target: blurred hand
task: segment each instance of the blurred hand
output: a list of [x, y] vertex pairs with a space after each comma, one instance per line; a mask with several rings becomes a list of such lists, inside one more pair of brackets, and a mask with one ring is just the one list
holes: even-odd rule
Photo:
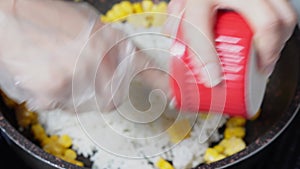
[[[185, 20], [189, 22], [190, 24], [184, 23], [181, 25], [183, 30], [183, 40], [199, 54], [203, 64], [208, 72], [212, 82], [206, 82], [205, 86], [216, 86], [221, 80], [221, 69], [219, 64], [219, 60], [215, 51], [216, 50], [210, 46], [214, 42], [212, 29], [213, 30], [215, 16], [217, 9], [231, 9], [241, 14], [248, 21], [254, 32], [254, 45], [258, 58], [258, 65], [261, 72], [270, 75], [274, 68], [282, 50], [286, 42], [290, 37], [296, 25], [297, 20], [296, 13], [288, 0], [254, 0], [250, 1], [226, 0], [171, 0], [168, 7], [168, 13], [171, 15], [181, 17], [178, 15], [183, 14]], [[176, 26], [171, 22], [175, 19], [169, 19], [164, 29], [168, 33], [174, 36]], [[191, 29], [191, 24], [198, 28], [195, 30]]]
[[78, 107], [96, 98], [100, 106], [104, 110], [110, 110], [119, 105], [126, 96], [131, 77], [136, 71], [151, 65], [151, 60], [144, 57], [138, 57], [131, 54], [137, 50], [129, 40], [123, 40], [125, 35], [109, 26], [104, 26], [99, 20], [99, 13], [87, 3], [78, 3], [61, 1], [45, 0], [0, 0], [0, 81], [1, 89], [10, 97], [20, 103], [26, 102], [29, 109], [34, 110], [43, 110], [55, 108], [72, 109], [73, 106]]

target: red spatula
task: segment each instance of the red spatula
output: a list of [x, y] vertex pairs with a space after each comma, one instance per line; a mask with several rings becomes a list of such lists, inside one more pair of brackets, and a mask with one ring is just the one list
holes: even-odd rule
[[[189, 53], [188, 47], [179, 41], [179, 37], [175, 39], [170, 50], [171, 54], [174, 56], [170, 65], [171, 76], [170, 81], [174, 103], [176, 108], [183, 111], [194, 112], [204, 112], [223, 113], [232, 116], [241, 116], [247, 118], [251, 118], [256, 115], [260, 108], [262, 103], [266, 87], [268, 76], [260, 73], [257, 68], [255, 53], [252, 49], [252, 41], [253, 33], [250, 27], [244, 19], [237, 12], [224, 10], [218, 12], [214, 29], [215, 33], [215, 47], [220, 59], [220, 63], [223, 71], [223, 81], [218, 85], [212, 88], [205, 87], [201, 81], [201, 76], [198, 72], [199, 66], [194, 63]], [[182, 33], [181, 29], [179, 27], [177, 35], [178, 37]]]

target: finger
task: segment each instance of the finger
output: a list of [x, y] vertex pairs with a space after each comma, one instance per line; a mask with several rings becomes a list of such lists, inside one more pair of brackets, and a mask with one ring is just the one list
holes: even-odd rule
[[195, 55], [192, 57], [194, 63], [199, 70], [200, 77], [205, 86], [210, 87], [215, 86], [221, 82], [222, 78], [221, 68], [218, 56], [214, 46], [214, 39], [213, 28], [215, 20], [215, 7], [214, 3], [210, 0], [188, 0], [186, 6], [184, 16], [184, 20], [181, 25], [182, 29], [183, 41], [188, 44], [189, 50], [189, 54]]
[[268, 0], [274, 9], [277, 14], [278, 18], [279, 17], [283, 24], [283, 30], [284, 32], [282, 40], [285, 41], [287, 41], [290, 37], [297, 23], [297, 15], [295, 10], [289, 2], [290, 1], [284, 0]]
[[171, 0], [169, 4], [168, 3], [168, 8], [167, 13], [168, 11], [168, 17], [164, 25], [163, 29], [163, 33], [167, 34], [170, 36], [175, 36], [177, 32], [178, 24], [179, 26], [179, 21], [181, 17], [181, 15], [185, 7], [186, 1], [187, 0]]
[[283, 26], [283, 23], [281, 19], [278, 15], [274, 8], [270, 5], [268, 1], [260, 0], [253, 0], [246, 3], [241, 2], [243, 1], [229, 0], [219, 0], [218, 3], [219, 7], [222, 8], [232, 9], [236, 11], [242, 15], [249, 23], [253, 30], [254, 34], [254, 44], [258, 58], [258, 64], [259, 68], [263, 73], [267, 74], [271, 74], [277, 61], [279, 57], [280, 52], [282, 49], [282, 38], [283, 34], [282, 30]]

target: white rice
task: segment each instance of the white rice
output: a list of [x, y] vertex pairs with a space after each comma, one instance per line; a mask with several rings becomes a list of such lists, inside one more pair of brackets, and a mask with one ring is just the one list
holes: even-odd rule
[[[222, 136], [217, 129], [223, 125], [226, 120], [225, 116], [211, 114], [206, 118], [201, 118], [194, 115], [184, 114], [179, 118], [188, 118], [191, 124], [195, 123], [191, 132], [191, 137], [184, 140], [175, 146], [170, 142], [168, 134], [158, 130], [167, 128], [172, 121], [168, 117], [163, 115], [155, 123], [155, 125], [147, 125], [143, 126], [129, 122], [116, 112], [105, 114], [101, 117], [98, 112], [89, 112], [77, 114], [76, 113], [64, 112], [60, 110], [52, 110], [54, 111], [43, 112], [39, 113], [39, 120], [45, 127], [47, 134], [68, 134], [73, 140], [73, 149], [85, 157], [89, 158], [94, 163], [92, 168], [103, 169], [133, 169], [138, 168], [151, 169], [156, 168], [148, 162], [155, 163], [160, 156], [173, 162], [175, 169], [184, 169], [196, 166], [203, 162], [203, 156], [210, 143], [220, 140]], [[161, 132], [164, 133], [158, 138], [152, 139], [148, 136], [154, 136]], [[132, 137], [137, 139], [130, 139], [127, 137]], [[149, 156], [143, 159], [143, 155]], [[117, 131], [120, 135], [115, 135]]]
[[[113, 112], [105, 114], [100, 114], [96, 111], [80, 113], [65, 112], [59, 109], [46, 112], [39, 112], [39, 121], [45, 127], [47, 134], [68, 134], [73, 140], [73, 148], [79, 154], [89, 159], [93, 162], [92, 169], [155, 169], [155, 164], [159, 157], [172, 161], [175, 169], [185, 169], [194, 167], [204, 162], [203, 157], [205, 151], [212, 142], [218, 141], [222, 138], [222, 134], [218, 132], [218, 128], [225, 124], [227, 117], [221, 115], [211, 114], [206, 118], [201, 118], [194, 114], [185, 113], [179, 114], [173, 109], [167, 108], [158, 119], [150, 123], [143, 124], [133, 122], [123, 117], [129, 117], [140, 112], [131, 108], [128, 101], [119, 107], [123, 114], [120, 114], [117, 110]], [[175, 145], [171, 142], [169, 136], [166, 131], [174, 121], [183, 118], [188, 119], [193, 126], [190, 137]], [[158, 48], [167, 50], [170, 44], [166, 37], [150, 38], [154, 36], [138, 36], [133, 40], [142, 48]], [[137, 29], [125, 24], [115, 24], [116, 27], [128, 33], [136, 33], [145, 31], [144, 29]], [[157, 95], [153, 103], [153, 111], [160, 107], [163, 102], [163, 98]], [[163, 59], [158, 61], [162, 66], [166, 66], [167, 54]], [[151, 28], [146, 31], [160, 32], [160, 28]], [[153, 55], [153, 52], [148, 53]], [[152, 113], [150, 112], [150, 119]], [[144, 118], [149, 117], [145, 115]]]

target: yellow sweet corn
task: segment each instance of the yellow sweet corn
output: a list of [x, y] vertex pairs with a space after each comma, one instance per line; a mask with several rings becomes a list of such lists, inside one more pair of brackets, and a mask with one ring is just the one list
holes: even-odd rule
[[121, 21], [125, 20], [127, 15], [129, 14], [123, 9], [123, 8], [120, 3], [119, 4], [115, 4], [112, 8], [112, 11], [114, 15], [113, 14], [114, 18], [113, 21], [119, 21], [117, 20]]
[[224, 154], [228, 156], [232, 155], [246, 148], [246, 145], [244, 141], [240, 138], [233, 137], [228, 139], [223, 139], [220, 143], [220, 145], [224, 147], [225, 148], [224, 150]]
[[40, 142], [41, 147], [43, 147], [51, 142], [51, 139], [48, 137], [44, 137], [46, 138], [43, 138]]
[[144, 12], [151, 12], [153, 5], [154, 5], [152, 1], [150, 0], [143, 0], [141, 3], [142, 8]]
[[[101, 15], [100, 20], [104, 23], [116, 22], [121, 21], [127, 22], [133, 25], [138, 27], [142, 27], [146, 28], [151, 27], [162, 26], [165, 21], [167, 17], [168, 16], [161, 14], [167, 12], [167, 2], [162, 1], [157, 4], [154, 4], [153, 1], [149, 0], [144, 0], [140, 2], [131, 3], [130, 1], [126, 0], [115, 4], [110, 10], [106, 12], [106, 14]], [[133, 14], [142, 14], [141, 16], [137, 15], [130, 15]]]
[[245, 126], [246, 123], [246, 119], [242, 117], [231, 117], [231, 119], [230, 117], [226, 123], [226, 127], [238, 127]]
[[224, 138], [227, 139], [233, 137], [244, 138], [244, 137], [246, 133], [245, 128], [243, 127], [229, 127], [225, 129], [224, 134]]
[[50, 138], [52, 142], [58, 142], [59, 138], [59, 136], [57, 135], [51, 135]]
[[84, 166], [83, 162], [76, 160], [72, 160], [68, 162], [72, 163], [75, 164], [75, 165], [83, 167]]
[[59, 156], [63, 154], [64, 150], [64, 149], [61, 145], [56, 142], [50, 141], [50, 142], [42, 147], [44, 151], [45, 151], [55, 156]]
[[191, 128], [192, 128], [188, 119], [181, 119], [174, 123], [167, 131], [171, 141], [174, 143], [177, 143], [189, 137], [190, 137], [190, 132]]
[[219, 153], [222, 154], [224, 152], [225, 148], [223, 146], [219, 145], [216, 145], [212, 148], [215, 150]]
[[216, 150], [212, 148], [208, 148], [205, 153], [204, 155], [204, 159], [206, 163], [211, 163], [217, 161], [218, 161], [226, 157], [226, 156], [217, 152]]
[[110, 22], [109, 18], [107, 16], [103, 15], [102, 14], [100, 18], [101, 22], [106, 23]]
[[31, 131], [33, 134], [34, 139], [39, 140], [37, 141], [41, 141], [46, 138], [47, 138], [46, 132], [45, 131], [43, 127], [39, 124], [35, 124], [31, 126]]
[[38, 121], [38, 115], [36, 112], [30, 111], [26, 108], [26, 103], [17, 104], [16, 102], [11, 103], [8, 101], [12, 100], [8, 97], [6, 97], [6, 102], [15, 110], [16, 114], [17, 121], [20, 126], [25, 128], [29, 127], [30, 131], [33, 136], [34, 139], [39, 142], [40, 145], [43, 150], [53, 155], [66, 161], [74, 164], [80, 166], [84, 166], [84, 164], [76, 159], [77, 155], [75, 151], [69, 148], [72, 144], [72, 139], [67, 135], [63, 135], [59, 137], [58, 135], [54, 135], [48, 136], [48, 135], [43, 127]]
[[106, 17], [107, 21], [111, 22], [115, 21], [117, 17], [112, 9], [110, 10], [106, 13]]
[[76, 154], [73, 150], [69, 149], [66, 149], [64, 153], [59, 155], [55, 155], [58, 157], [68, 162], [82, 167], [84, 166], [83, 162], [76, 160], [77, 155]]
[[133, 12], [136, 13], [140, 13], [144, 12], [143, 9], [142, 5], [140, 5], [142, 4], [137, 2], [132, 4]]
[[72, 145], [72, 138], [71, 140], [70, 136], [66, 135], [61, 135], [58, 140], [58, 143], [63, 146], [63, 147], [68, 148]]
[[224, 139], [219, 142], [220, 143], [211, 148], [208, 148], [205, 154], [205, 155], [204, 159], [206, 163], [211, 163], [232, 155], [246, 148], [246, 144], [243, 139], [245, 137], [246, 133], [245, 125], [246, 123], [246, 119], [242, 117], [230, 117], [226, 123], [226, 127], [224, 131]]
[[158, 158], [160, 159], [156, 162], [156, 167], [160, 169], [174, 169], [174, 168], [169, 162], [162, 158]]
[[134, 11], [133, 7], [130, 1], [123, 1], [119, 3], [121, 4], [120, 5], [123, 11], [128, 15], [133, 13]]
[[69, 159], [73, 160], [77, 158], [77, 155], [75, 151], [71, 149], [66, 149], [64, 152], [63, 156], [67, 159]]

